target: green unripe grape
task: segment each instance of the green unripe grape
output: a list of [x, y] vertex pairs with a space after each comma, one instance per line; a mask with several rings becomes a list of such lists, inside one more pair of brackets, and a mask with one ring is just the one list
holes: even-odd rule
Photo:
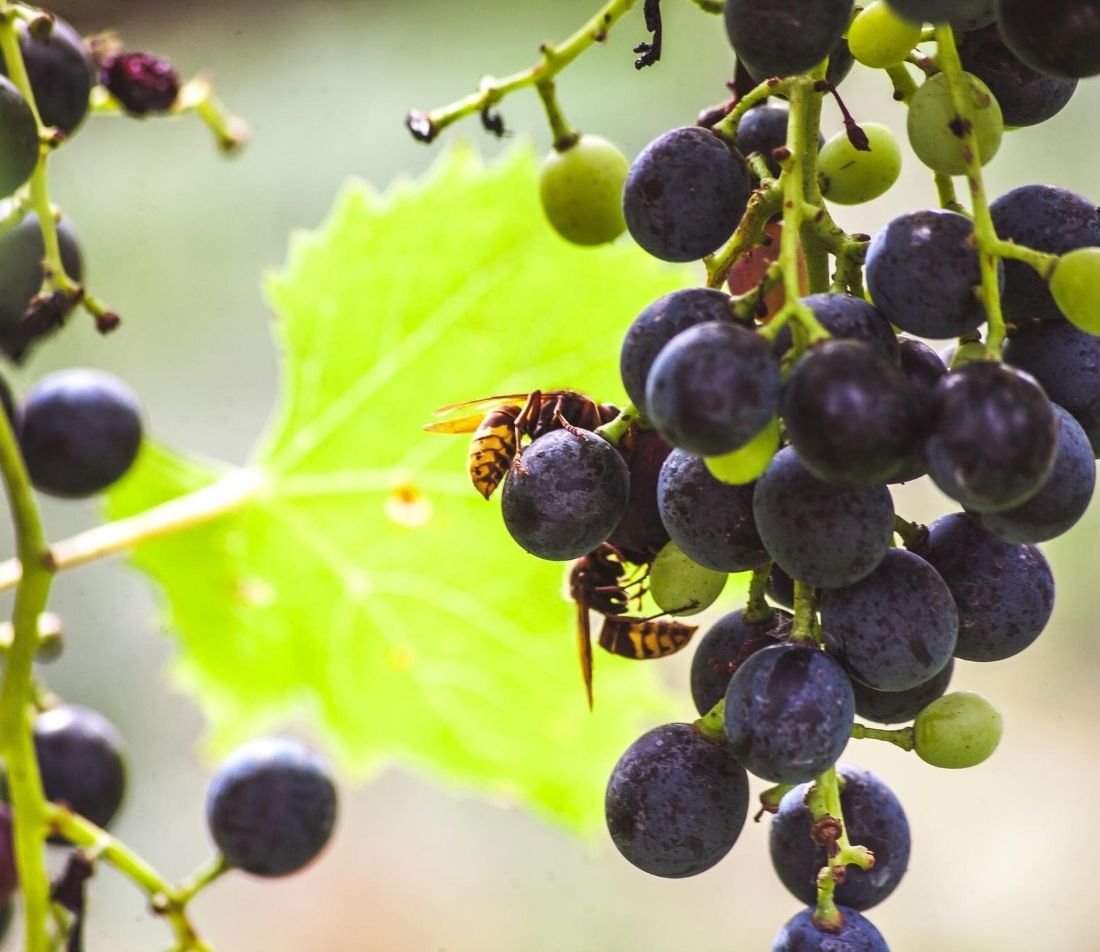
[[969, 692], [954, 692], [937, 699], [920, 712], [914, 722], [914, 739], [916, 752], [920, 758], [931, 765], [946, 768], [967, 768], [981, 763], [990, 757], [1000, 743], [1003, 727], [1001, 715], [985, 697]]
[[1050, 283], [1051, 292], [1058, 307], [1069, 321], [1085, 332], [1100, 336], [1100, 247], [1085, 247], [1068, 252], [1060, 258]]
[[[949, 85], [945, 74], [939, 73], [928, 79], [913, 96], [908, 115], [908, 135], [912, 146], [919, 159], [933, 171], [948, 175], [963, 175], [967, 171], [963, 156], [964, 143], [954, 130], [958, 128], [957, 115], [952, 103]], [[968, 73], [963, 73], [968, 85], [965, 90], [982, 165], [988, 163], [998, 151], [1004, 129], [1003, 118], [999, 104], [989, 89], [982, 81]]]
[[901, 151], [893, 132], [879, 123], [868, 122], [861, 124], [871, 151], [857, 150], [845, 132], [838, 133], [821, 148], [818, 166], [821, 191], [826, 198], [839, 204], [849, 205], [860, 204], [881, 196], [893, 186], [900, 175], [902, 159]]
[[10, 195], [30, 177], [37, 164], [39, 156], [39, 142], [37, 125], [31, 108], [16, 86], [4, 76], [0, 76], [0, 197]]
[[661, 610], [669, 614], [683, 616], [697, 614], [712, 605], [719, 596], [727, 581], [727, 574], [705, 568], [692, 561], [671, 541], [663, 547], [652, 563], [648, 578], [650, 594]]
[[779, 448], [780, 436], [779, 421], [777, 417], [768, 424], [746, 445], [730, 453], [719, 456], [703, 458], [709, 472], [721, 482], [733, 485], [743, 485], [753, 482], [762, 474]]
[[859, 62], [871, 68], [888, 68], [902, 63], [920, 40], [922, 28], [902, 18], [881, 0], [875, 0], [856, 16], [849, 27], [848, 42], [852, 55]]
[[564, 239], [579, 245], [590, 246], [611, 242], [624, 232], [626, 226], [622, 208], [622, 194], [630, 163], [619, 149], [603, 138], [592, 135], [582, 135], [574, 145], [562, 151], [553, 150], [544, 161], [540, 179], [540, 196], [543, 209], [551, 225]]

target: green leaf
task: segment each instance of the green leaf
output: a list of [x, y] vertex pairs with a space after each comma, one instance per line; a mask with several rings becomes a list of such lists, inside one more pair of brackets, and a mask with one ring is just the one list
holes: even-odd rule
[[[348, 764], [363, 771], [397, 760], [467, 788], [512, 799], [581, 831], [599, 825], [609, 766], [641, 730], [676, 713], [649, 666], [596, 653], [596, 713], [587, 711], [575, 654], [573, 606], [563, 598], [564, 565], [536, 560], [511, 543], [493, 503], [482, 501], [464, 474], [467, 438], [423, 433], [440, 404], [538, 388], [579, 388], [603, 400], [620, 400], [617, 359], [622, 334], [632, 317], [656, 296], [690, 282], [692, 274], [658, 264], [630, 244], [595, 251], [574, 249], [551, 232], [537, 208], [537, 167], [529, 149], [519, 149], [488, 170], [468, 149], [454, 149], [419, 184], [399, 183], [384, 197], [357, 183], [342, 194], [330, 219], [317, 233], [295, 237], [287, 268], [268, 282], [283, 359], [284, 390], [279, 413], [248, 467], [259, 487], [247, 501], [216, 522], [140, 545], [132, 558], [163, 590], [168, 625], [182, 640], [181, 674], [203, 701], [218, 742], [226, 745], [295, 713], [317, 722]], [[130, 515], [220, 479], [228, 471], [150, 446], [133, 474], [109, 496], [111, 517]]]

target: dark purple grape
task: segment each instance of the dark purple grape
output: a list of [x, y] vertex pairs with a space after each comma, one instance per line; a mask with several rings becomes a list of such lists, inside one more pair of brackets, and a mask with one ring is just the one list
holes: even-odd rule
[[940, 573], [954, 597], [959, 619], [959, 636], [955, 651], [956, 658], [974, 661], [997, 661], [1011, 657], [1028, 647], [1041, 634], [1049, 619], [1054, 605], [1055, 585], [1049, 564], [1037, 546], [1006, 543], [983, 531], [963, 514], [950, 514], [932, 523], [922, 554]]
[[767, 4], [755, 0], [725, 0], [725, 22], [727, 35], [739, 59], [754, 76], [765, 78], [775, 76], [781, 77], [806, 72], [826, 59], [841, 38], [851, 18], [853, 7], [853, 0], [768, 0]]
[[883, 724], [897, 724], [912, 721], [928, 704], [944, 695], [950, 683], [954, 670], [954, 657], [943, 668], [929, 680], [909, 690], [895, 692], [879, 691], [853, 680], [852, 684], [855, 700], [856, 715]]
[[631, 435], [626, 457], [629, 474], [629, 493], [625, 514], [607, 541], [628, 555], [637, 556], [630, 561], [649, 561], [670, 539], [661, 519], [657, 501], [657, 485], [660, 471], [672, 448], [653, 430], [634, 430]]
[[994, 0], [887, 0], [888, 5], [900, 15], [911, 22], [922, 23], [942, 23], [949, 22], [959, 30], [972, 30], [994, 22]]
[[1034, 69], [1049, 75], [1070, 78], [1083, 78], [1100, 73], [1100, 3], [1095, 0], [998, 0], [997, 15], [1000, 28], [1007, 44], [1019, 58]]
[[909, 383], [913, 413], [917, 421], [916, 440], [914, 448], [898, 472], [888, 481], [892, 483], [904, 483], [927, 474], [927, 462], [924, 445], [932, 420], [935, 388], [939, 381], [947, 372], [947, 368], [938, 354], [922, 342], [908, 337], [900, 337], [898, 341], [901, 369]]
[[769, 616], [759, 621], [746, 621], [744, 609], [738, 609], [725, 615], [712, 625], [697, 646], [692, 662], [690, 680], [692, 697], [700, 716], [708, 713], [725, 695], [734, 670], [752, 654], [787, 637], [791, 624], [791, 615], [785, 611], [773, 610]]
[[79, 369], [56, 372], [44, 378], [31, 391], [25, 403], [20, 439], [20, 443], [32, 484], [41, 491], [64, 498], [80, 498], [100, 492], [121, 478], [134, 462], [142, 441], [141, 411], [134, 393], [120, 380], [101, 371]]
[[[779, 164], [773, 156], [774, 151], [785, 146], [787, 141], [789, 109], [785, 104], [773, 103], [764, 103], [749, 110], [742, 118], [738, 127], [736, 145], [739, 152], [746, 157], [758, 153], [764, 157], [773, 176], [778, 177], [781, 170]], [[819, 134], [819, 147], [824, 144], [824, 137]]]
[[1006, 342], [1003, 359], [1035, 377], [1046, 392], [1051, 401], [1067, 410], [1081, 425], [1089, 439], [1095, 456], [1100, 458], [1100, 338], [1082, 331], [1063, 320], [1032, 324]]
[[831, 52], [826, 72], [826, 82], [834, 86], [839, 86], [851, 72], [855, 62], [846, 38], [842, 37], [834, 46]]
[[293, 873], [312, 861], [328, 842], [335, 825], [337, 797], [331, 770], [323, 758], [296, 741], [273, 738], [254, 741], [240, 748], [223, 763], [212, 779], [206, 798], [206, 823], [219, 850], [230, 865], [258, 876], [277, 877]]
[[773, 564], [765, 584], [766, 596], [777, 604], [788, 609], [793, 609], [795, 597], [794, 590], [794, 580], [777, 565]]
[[866, 344], [852, 340], [830, 340], [813, 348], [795, 366], [784, 391], [783, 412], [787, 435], [804, 466], [817, 477], [838, 486], [874, 486], [896, 473], [914, 449], [919, 425], [909, 384], [901, 370]]
[[821, 623], [828, 648], [855, 679], [880, 691], [905, 691], [927, 682], [946, 666], [955, 650], [959, 624], [952, 593], [935, 568], [919, 556], [905, 550], [891, 549], [873, 573], [854, 585], [825, 591], [821, 599]]
[[821, 481], [805, 468], [792, 447], [786, 447], [777, 454], [756, 484], [752, 505], [756, 528], [768, 553], [789, 576], [819, 587], [832, 588], [851, 584], [873, 572], [892, 544], [894, 526], [894, 510], [889, 491], [883, 486], [851, 489], [836, 487]]
[[1008, 127], [1024, 127], [1042, 123], [1060, 112], [1071, 99], [1077, 87], [1077, 81], [1048, 76], [1033, 70], [1020, 61], [1005, 44], [997, 27], [991, 25], [959, 36], [959, 53], [964, 69], [984, 82], [993, 94], [1001, 108], [1004, 124]]
[[1058, 448], [1053, 470], [1038, 492], [1022, 504], [1011, 509], [988, 513], [975, 513], [971, 516], [981, 527], [1007, 542], [1022, 543], [1038, 543], [1048, 541], [1065, 533], [1084, 515], [1092, 498], [1096, 481], [1096, 465], [1092, 447], [1084, 431], [1074, 418], [1062, 408], [1055, 405], [1054, 410], [1059, 426]]
[[1051, 472], [1056, 457], [1058, 425], [1050, 402], [1032, 376], [993, 361], [972, 362], [946, 375], [936, 387], [932, 429], [926, 443], [930, 475], [943, 492], [973, 511], [990, 512], [1015, 507], [1037, 492]]
[[658, 505], [662, 520], [672, 540], [692, 561], [715, 571], [740, 572], [761, 567], [769, 561], [753, 519], [753, 484], [739, 486], [722, 483], [712, 475], [701, 458], [675, 449], [664, 462], [658, 482]]
[[752, 440], [778, 414], [781, 385], [779, 367], [765, 338], [749, 329], [731, 322], [708, 322], [686, 330], [665, 346], [652, 365], [647, 382], [645, 406], [650, 419], [661, 436], [673, 446], [702, 456], [717, 456], [737, 450]]
[[[904, 811], [896, 796], [882, 780], [862, 768], [842, 764], [836, 768], [841, 788], [840, 799], [846, 832], [850, 843], [868, 848], [874, 856], [874, 867], [868, 871], [849, 866], [846, 880], [836, 888], [835, 901], [862, 912], [880, 903], [894, 891], [907, 869], [910, 852], [910, 830]], [[772, 864], [783, 885], [802, 903], [815, 904], [817, 895], [816, 875], [828, 862], [825, 848], [812, 840], [811, 830], [815, 820], [804, 802], [813, 785], [806, 783], [796, 787], [784, 796], [770, 826], [769, 843]]]
[[854, 698], [849, 678], [837, 662], [824, 652], [805, 644], [789, 643], [768, 647], [750, 656], [737, 670], [731, 679], [725, 698], [724, 721], [726, 734], [736, 758], [753, 774], [775, 783], [796, 784], [812, 779], [834, 764], [848, 742], [854, 718]]
[[699, 324], [712, 321], [732, 321], [731, 298], [723, 292], [705, 288], [691, 288], [672, 292], [661, 297], [643, 310], [630, 326], [624, 340], [620, 357], [620, 369], [623, 385], [630, 399], [638, 410], [647, 415], [645, 399], [646, 384], [650, 368], [660, 352], [676, 335]]
[[578, 435], [561, 428], [538, 437], [514, 460], [505, 481], [502, 497], [502, 513], [507, 530], [521, 547], [540, 558], [561, 561], [577, 558], [590, 552], [609, 537], [625, 513], [629, 490], [629, 473], [627, 465], [615, 448], [603, 438], [582, 429]]
[[665, 261], [684, 262], [700, 259], [718, 249], [733, 233], [745, 211], [751, 190], [747, 168], [739, 154], [709, 130], [694, 126], [674, 129], [649, 144], [632, 164], [624, 187], [623, 206], [628, 229], [637, 243], [652, 255]]
[[11, 919], [6, 910], [10, 909], [11, 901], [18, 888], [18, 873], [15, 860], [11, 807], [5, 802], [0, 802], [0, 939], [2, 939], [6, 926], [6, 919]]
[[749, 787], [746, 772], [725, 745], [708, 740], [690, 724], [676, 723], [655, 728], [634, 742], [618, 761], [610, 777], [605, 798], [606, 821], [611, 838], [622, 855], [635, 866], [652, 875], [674, 878], [696, 875], [714, 866], [729, 852], [741, 832], [748, 812]]
[[842, 906], [837, 906], [843, 918], [843, 924], [839, 932], [826, 932], [819, 929], [813, 924], [814, 907], [805, 909], [790, 920], [779, 933], [773, 943], [771, 952], [890, 952], [885, 940], [875, 926], [855, 910]]
[[152, 112], [168, 111], [174, 104], [180, 89], [179, 76], [168, 60], [140, 52], [125, 52], [109, 56], [103, 63], [101, 71], [102, 83], [130, 115], [143, 116]]
[[[58, 128], [70, 136], [82, 122], [88, 111], [90, 90], [96, 81], [96, 66], [88, 47], [78, 32], [67, 22], [55, 16], [52, 29], [47, 37], [42, 38], [28, 31], [26, 24], [21, 22], [18, 27], [21, 51], [40, 115], [45, 125]], [[6, 66], [0, 54], [0, 67]], [[8, 74], [7, 68], [0, 68], [0, 72]]]
[[[1094, 202], [1064, 188], [1042, 184], [1021, 186], [1006, 193], [991, 203], [990, 211], [998, 237], [1040, 251], [1060, 255], [1079, 248], [1100, 245], [1100, 217]], [[1048, 283], [1025, 262], [1009, 260], [1004, 262], [1003, 310], [1007, 322], [1022, 326], [1038, 321], [1065, 320], [1050, 293]]]
[[16, 86], [6, 78], [0, 76], [0, 197], [10, 195], [28, 180], [36, 167], [40, 151], [37, 125], [30, 107]]
[[[888, 320], [875, 308], [864, 300], [847, 294], [833, 293], [823, 293], [806, 296], [802, 302], [812, 310], [815, 317], [834, 338], [860, 341], [871, 346], [890, 362], [896, 364], [899, 358], [898, 340]], [[776, 336], [774, 347], [777, 357], [784, 354], [791, 348], [792, 336], [789, 326], [784, 326]]]
[[73, 705], [65, 705], [42, 712], [34, 721], [34, 743], [46, 799], [56, 802], [65, 802], [75, 812], [100, 827], [107, 827], [120, 807], [126, 787], [126, 771], [122, 753], [122, 740], [114, 725], [96, 711]]
[[892, 220], [874, 236], [868, 248], [866, 262], [866, 279], [871, 299], [888, 321], [910, 334], [937, 339], [957, 337], [976, 329], [986, 321], [985, 309], [973, 289], [981, 283], [980, 263], [973, 241], [973, 224], [968, 217], [939, 208], [906, 213]]

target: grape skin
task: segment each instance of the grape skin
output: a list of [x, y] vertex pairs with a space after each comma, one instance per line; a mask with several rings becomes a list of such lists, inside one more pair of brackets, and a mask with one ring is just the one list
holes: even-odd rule
[[936, 339], [958, 337], [981, 326], [986, 320], [985, 311], [972, 289], [981, 284], [980, 262], [973, 245], [973, 224], [969, 218], [954, 212], [937, 209], [927, 209], [904, 214], [895, 218], [876, 234], [868, 247], [866, 263], [866, 281], [873, 303], [889, 322], [914, 335]]
[[0, 77], [0, 196], [8, 196], [26, 182], [36, 167], [39, 156], [39, 142], [37, 126], [30, 107], [16, 86], [5, 78]]
[[993, 0], [887, 0], [890, 6], [902, 16], [915, 23], [949, 23], [962, 30], [969, 30], [992, 23], [995, 17]]
[[844, 923], [838, 933], [823, 932], [815, 927], [812, 920], [815, 911], [813, 907], [804, 910], [792, 918], [780, 931], [773, 943], [771, 952], [890, 952], [885, 941], [875, 926], [854, 909], [838, 905]]
[[[869, 871], [849, 866], [846, 880], [836, 888], [835, 901], [863, 912], [889, 897], [906, 873], [910, 852], [910, 829], [901, 803], [885, 783], [868, 771], [851, 765], [837, 765], [837, 774], [841, 785], [840, 800], [846, 830], [850, 843], [868, 848], [874, 856], [874, 866]], [[813, 816], [804, 802], [813, 785], [805, 782], [784, 795], [769, 831], [769, 849], [773, 867], [784, 886], [803, 903], [813, 905], [817, 898], [816, 876], [827, 863], [825, 847], [814, 844], [811, 835]]]
[[838, 204], [853, 205], [868, 202], [886, 193], [898, 180], [902, 164], [901, 152], [893, 132], [884, 125], [865, 121], [860, 125], [868, 140], [869, 150], [856, 149], [846, 131], [839, 132], [825, 144], [820, 153], [818, 167], [821, 189], [824, 197]]
[[[927, 79], [912, 97], [907, 119], [907, 129], [910, 142], [918, 158], [935, 172], [950, 175], [963, 175], [967, 173], [963, 141], [955, 132], [957, 116], [946, 74], [939, 73]], [[984, 165], [991, 161], [999, 149], [1004, 130], [1004, 120], [999, 104], [987, 86], [972, 74], [964, 73], [969, 110], [980, 163]]]
[[670, 542], [657, 555], [651, 564], [648, 577], [649, 593], [660, 609], [670, 615], [688, 616], [700, 613], [710, 607], [720, 595], [727, 581], [727, 574], [710, 570], [690, 560], [675, 544]]
[[724, 719], [725, 731], [735, 756], [752, 774], [775, 783], [793, 784], [811, 780], [834, 764], [847, 744], [854, 718], [854, 699], [850, 681], [838, 663], [824, 652], [805, 644], [788, 643], [765, 648], [751, 655], [732, 676], [725, 698]]
[[725, 7], [725, 21], [727, 36], [738, 57], [753, 75], [759, 77], [786, 76], [807, 71], [825, 60], [841, 38], [850, 20], [853, 6], [852, 0], [770, 0], [766, 4], [754, 0], [727, 0]]
[[696, 875], [712, 867], [728, 853], [741, 832], [748, 812], [749, 787], [746, 773], [727, 747], [704, 737], [692, 725], [680, 723], [656, 727], [634, 742], [618, 761], [610, 776], [605, 799], [606, 821], [612, 841], [626, 859], [641, 870], [656, 876], [678, 878]]
[[873, 571], [888, 551], [893, 537], [894, 511], [890, 495], [886, 487], [847, 489], [831, 486], [812, 475], [798, 459], [794, 448], [788, 447], [780, 451], [757, 483], [753, 499], [753, 509], [757, 530], [768, 553], [787, 574], [815, 586], [829, 588], [853, 584]]
[[914, 723], [914, 749], [920, 758], [931, 765], [951, 769], [959, 769], [975, 766], [989, 758], [999, 745], [1003, 728], [1001, 716], [985, 697], [971, 692], [954, 692], [934, 701], [918, 715]]
[[629, 561], [644, 562], [659, 552], [670, 539], [661, 519], [657, 503], [657, 485], [660, 471], [672, 448], [653, 430], [634, 430], [619, 448], [626, 450], [630, 489], [625, 513], [607, 541], [618, 549], [633, 557]]
[[755, 484], [733, 486], [720, 482], [711, 475], [702, 459], [682, 450], [674, 450], [665, 461], [658, 480], [658, 505], [662, 520], [673, 542], [692, 560], [709, 569], [728, 573], [745, 571], [761, 567], [769, 561], [753, 519], [753, 497]]
[[646, 415], [646, 385], [649, 372], [660, 351], [678, 334], [701, 323], [712, 321], [732, 321], [731, 301], [729, 295], [716, 290], [704, 288], [691, 288], [668, 293], [647, 306], [635, 319], [626, 333], [620, 355], [620, 372], [624, 388], [637, 409]]
[[753, 653], [786, 638], [789, 634], [792, 617], [787, 611], [774, 610], [761, 621], [748, 621], [742, 608], [726, 614], [712, 625], [698, 644], [691, 665], [690, 684], [693, 700], [700, 715], [705, 715], [724, 697], [733, 674], [732, 665], [741, 663]]
[[504, 484], [501, 509], [506, 528], [520, 546], [539, 558], [562, 561], [578, 558], [590, 552], [607, 539], [625, 513], [629, 491], [629, 469], [621, 456], [610, 443], [589, 431], [579, 430], [580, 436], [563, 429], [549, 432], [537, 438], [514, 460]]
[[1004, 361], [1033, 375], [1042, 386], [1053, 403], [1066, 409], [1081, 425], [1089, 439], [1095, 456], [1100, 458], [1100, 338], [1086, 333], [1065, 321], [1059, 320], [1032, 324], [1010, 339], [1004, 349]]
[[[784, 104], [772, 103], [768, 102], [752, 108], [742, 117], [738, 127], [736, 145], [739, 152], [746, 157], [758, 153], [763, 155], [773, 176], [778, 177], [781, 170], [779, 164], [773, 156], [774, 151], [785, 146], [787, 141], [789, 117], [789, 108]], [[819, 134], [819, 147], [824, 144], [824, 136]]]
[[1034, 545], [1007, 543], [982, 530], [963, 514], [949, 514], [932, 523], [921, 554], [941, 575], [955, 600], [959, 621], [959, 633], [954, 656], [966, 660], [984, 662], [1004, 660], [1024, 650], [1038, 638], [1048, 622], [1054, 606], [1055, 586], [1052, 571], [1042, 552]]
[[540, 198], [543, 210], [554, 229], [566, 240], [582, 246], [598, 245], [614, 241], [626, 228], [622, 210], [621, 197], [629, 166], [627, 159], [614, 145], [599, 136], [583, 135], [563, 151], [552, 150], [544, 161], [540, 175]]
[[1060, 257], [1055, 271], [1050, 280], [1050, 290], [1056, 304], [1069, 321], [1082, 330], [1093, 335], [1100, 335], [1100, 297], [1097, 290], [1100, 285], [1100, 248], [1089, 247], [1074, 250]]
[[1034, 69], [1049, 75], [1071, 78], [1083, 78], [1100, 73], [1100, 6], [1093, 0], [1048, 0], [1040, 4], [1032, 0], [998, 0], [998, 19], [1005, 41], [1017, 56]]
[[1054, 410], [1059, 426], [1058, 448], [1053, 470], [1038, 492], [1020, 505], [1011, 509], [989, 513], [974, 513], [973, 518], [981, 527], [1008, 542], [1023, 543], [1038, 543], [1048, 541], [1062, 535], [1075, 525], [1085, 513], [1093, 496], [1096, 482], [1096, 466], [1091, 445], [1082, 428], [1064, 409], [1055, 405]]
[[[836, 293], [818, 293], [803, 297], [802, 303], [811, 309], [815, 317], [833, 338], [856, 340], [870, 345], [890, 362], [896, 364], [899, 359], [898, 340], [889, 322], [881, 312], [866, 301], [848, 294]], [[774, 350], [778, 358], [789, 352], [792, 342], [792, 334], [789, 326], [784, 326], [776, 336]]]
[[899, 16], [893, 8], [882, 0], [875, 0], [856, 15], [849, 28], [848, 35], [849, 45], [856, 60], [872, 68], [886, 68], [901, 64], [920, 40], [921, 26]]
[[888, 481], [893, 484], [908, 482], [927, 474], [928, 468], [924, 444], [932, 423], [935, 389], [939, 381], [948, 372], [944, 362], [935, 351], [916, 339], [901, 336], [898, 340], [901, 369], [909, 384], [909, 392], [916, 425], [916, 440], [914, 448], [898, 472]]
[[951, 682], [955, 665], [953, 657], [943, 669], [926, 682], [908, 690], [896, 692], [878, 691], [853, 679], [852, 685], [855, 699], [856, 714], [863, 718], [886, 725], [910, 722], [930, 703], [943, 695]]
[[955, 650], [959, 624], [953, 595], [935, 568], [919, 556], [905, 550], [891, 549], [873, 573], [854, 585], [827, 591], [821, 596], [821, 620], [826, 646], [854, 678], [879, 691], [906, 691], [926, 682], [945, 667]]
[[686, 262], [700, 259], [718, 249], [731, 235], [744, 215], [751, 189], [747, 168], [739, 154], [709, 130], [697, 127], [682, 127], [668, 132], [649, 144], [631, 165], [623, 193], [623, 208], [628, 229], [637, 243], [654, 257], [671, 262]]

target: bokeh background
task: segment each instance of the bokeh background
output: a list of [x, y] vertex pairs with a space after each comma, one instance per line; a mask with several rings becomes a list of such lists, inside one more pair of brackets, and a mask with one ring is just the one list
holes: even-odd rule
[[[528, 66], [540, 40], [563, 38], [596, 8], [595, 0], [459, 3], [430, 0], [235, 1], [58, 0], [54, 8], [84, 32], [117, 28], [130, 46], [166, 54], [187, 74], [209, 66], [223, 96], [252, 125], [253, 142], [239, 159], [222, 161], [199, 123], [94, 119], [52, 164], [54, 195], [82, 233], [93, 286], [127, 318], [123, 332], [102, 340], [80, 319], [14, 376], [21, 390], [50, 369], [88, 363], [119, 373], [140, 392], [159, 439], [232, 462], [242, 462], [271, 410], [279, 381], [260, 278], [283, 261], [290, 231], [317, 226], [349, 175], [384, 186], [396, 176], [422, 172], [438, 150], [413, 143], [401, 125], [406, 108], [439, 105], [473, 89], [479, 76]], [[713, 871], [688, 881], [660, 881], [632, 869], [606, 841], [583, 843], [528, 816], [392, 769], [371, 783], [346, 786], [339, 835], [322, 860], [298, 877], [271, 884], [232, 875], [195, 904], [196, 919], [219, 952], [728, 952], [762, 952], [797, 906], [770, 873], [765, 824], [748, 826], [733, 853]], [[1055, 616], [1047, 633], [1025, 655], [990, 667], [961, 663], [954, 684], [995, 698], [1005, 714], [1006, 737], [995, 759], [973, 772], [940, 772], [886, 745], [855, 743], [848, 756], [885, 776], [905, 804], [915, 834], [911, 869], [899, 892], [871, 915], [897, 952], [1089, 952], [1100, 949], [1094, 886], [1100, 827], [1095, 791], [1100, 788], [1100, 606], [1096, 586], [1100, 504], [1068, 538], [1046, 546], [1060, 586]], [[155, 598], [143, 581], [118, 562], [79, 569], [58, 580], [53, 604], [67, 622], [69, 650], [48, 672], [49, 681], [66, 699], [95, 706], [119, 725], [129, 742], [132, 786], [116, 831], [171, 876], [183, 875], [209, 853], [201, 806], [211, 764], [202, 756], [202, 713], [167, 677], [174, 643], [158, 629]], [[692, 121], [700, 108], [720, 99], [732, 60], [718, 20], [685, 3], [666, 0], [666, 53], [659, 67], [636, 74], [630, 47], [645, 37], [638, 13], [618, 28], [606, 49], [585, 55], [559, 83], [563, 104], [576, 125], [612, 137], [631, 155], [663, 130]], [[1092, 83], [1052, 123], [1010, 135], [987, 173], [991, 193], [1042, 179], [1099, 197], [1100, 85]], [[129, 884], [105, 870], [95, 881], [89, 952], [145, 952], [168, 947], [167, 933]], [[936, 201], [930, 175], [909, 158], [903, 179], [887, 198], [838, 216], [853, 231], [872, 232], [897, 212]], [[843, 90], [857, 117], [884, 121], [903, 134], [905, 114], [880, 76], [858, 69]], [[51, 536], [57, 539], [96, 522], [94, 505], [43, 503]], [[534, 95], [525, 92], [504, 105], [509, 126], [549, 142]], [[899, 512], [924, 521], [949, 510], [944, 498], [916, 484], [900, 493]], [[662, 663], [688, 714], [685, 658]], [[471, 123], [448, 135], [474, 136], [487, 154], [500, 149]], [[836, 109], [826, 106], [830, 129], [840, 127]]]

